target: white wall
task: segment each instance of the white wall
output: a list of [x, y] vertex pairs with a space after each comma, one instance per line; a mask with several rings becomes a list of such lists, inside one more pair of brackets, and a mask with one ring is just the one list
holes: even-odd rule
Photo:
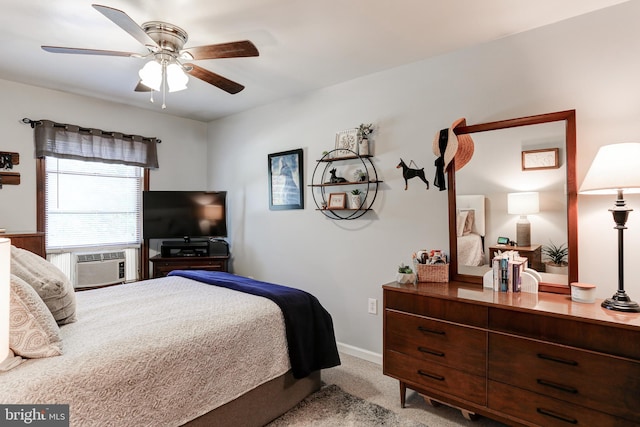
[[[424, 167], [430, 182], [435, 174], [431, 145], [435, 132], [462, 116], [471, 124], [569, 109], [577, 110], [579, 184], [599, 146], [610, 143], [640, 140], [640, 27], [636, 22], [640, 12], [640, 2], [630, 2], [612, 8], [466, 50], [383, 72], [213, 122], [209, 126], [209, 188], [228, 190], [233, 265], [236, 272], [305, 289], [315, 294], [333, 315], [338, 341], [379, 354], [382, 348], [382, 317], [367, 314], [367, 298], [382, 300], [381, 285], [394, 279], [397, 264], [410, 262], [411, 252], [421, 248], [448, 248], [446, 191], [426, 190], [417, 180], [410, 181], [408, 192], [396, 166], [400, 157]], [[309, 184], [316, 161], [324, 150], [333, 149], [335, 132], [365, 122], [375, 122], [374, 144], [375, 164], [384, 182], [373, 212], [356, 221], [331, 221], [315, 210], [309, 187], [305, 189], [306, 205], [304, 210], [268, 211], [267, 154], [302, 147], [305, 152], [305, 181]], [[580, 281], [596, 283], [598, 297], [611, 297], [617, 286], [617, 255], [616, 234], [608, 208], [613, 206], [613, 198], [579, 195]], [[640, 300], [639, 269], [634, 261], [640, 253], [640, 196], [629, 196], [628, 203], [637, 210], [631, 214], [626, 235], [626, 288], [635, 300]]]
[[20, 162], [12, 171], [21, 173], [21, 185], [5, 185], [0, 192], [0, 228], [5, 228], [9, 231], [34, 231], [36, 227], [36, 186], [33, 131], [30, 126], [21, 123], [21, 118], [48, 119], [59, 122], [160, 138], [162, 142], [158, 147], [160, 169], [152, 171], [150, 181], [151, 189], [173, 190], [192, 189], [205, 189], [207, 164], [205, 153], [207, 149], [206, 136], [206, 123], [178, 118], [155, 112], [21, 84], [0, 80], [0, 92], [2, 96], [0, 103], [0, 128], [3, 136], [0, 142], [0, 151], [19, 152]]
[[[577, 109], [579, 183], [599, 146], [610, 143], [640, 140], [640, 59], [640, 29], [634, 17], [640, 16], [640, 3], [630, 2], [596, 13], [473, 48], [380, 73], [206, 124], [155, 112], [0, 80], [0, 127], [3, 132], [0, 151], [18, 151], [22, 161], [13, 170], [21, 173], [22, 184], [0, 189], [0, 227], [13, 231], [35, 229], [35, 166], [31, 128], [19, 122], [25, 116], [162, 138], [159, 148], [160, 169], [151, 174], [151, 189], [193, 189], [228, 190], [233, 267], [236, 272], [309, 290], [317, 296], [334, 317], [338, 341], [378, 354], [382, 347], [382, 317], [367, 314], [367, 298], [377, 298], [381, 307], [383, 283], [393, 280], [398, 263], [409, 263], [412, 251], [422, 248], [448, 248], [447, 195], [412, 179], [406, 192], [400, 171], [395, 168], [400, 157], [424, 167], [429, 180], [433, 182], [435, 157], [430, 150], [435, 132], [463, 115], [470, 124], [568, 109]], [[309, 187], [305, 189], [305, 210], [268, 211], [267, 154], [302, 147], [305, 151], [305, 179], [308, 184], [321, 151], [333, 149], [335, 132], [365, 122], [374, 122], [373, 149], [375, 164], [383, 182], [373, 212], [355, 221], [331, 221], [315, 210]], [[606, 197], [579, 196], [580, 280], [597, 284], [599, 298], [612, 296], [617, 284], [617, 244], [609, 209], [614, 203]], [[639, 270], [634, 261], [640, 252], [640, 196], [628, 196], [628, 203], [636, 209], [630, 216], [626, 233], [626, 288], [635, 300], [640, 300]]]

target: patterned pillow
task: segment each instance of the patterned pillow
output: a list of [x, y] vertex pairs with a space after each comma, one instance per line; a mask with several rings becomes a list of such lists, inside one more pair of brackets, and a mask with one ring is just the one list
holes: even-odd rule
[[45, 259], [27, 250], [11, 246], [11, 273], [19, 277], [33, 287], [49, 309], [54, 318], [59, 325], [70, 323], [75, 321], [76, 306], [75, 291], [72, 284], [65, 274], [52, 264]]
[[12, 274], [11, 278], [10, 299], [10, 319], [9, 342], [10, 349], [17, 355], [27, 358], [41, 358], [55, 356], [62, 354], [62, 345], [59, 328], [47, 307], [32, 287], [20, 278]]
[[457, 217], [457, 236], [460, 237], [464, 235], [464, 229], [466, 224], [468, 213], [468, 211], [459, 211]]

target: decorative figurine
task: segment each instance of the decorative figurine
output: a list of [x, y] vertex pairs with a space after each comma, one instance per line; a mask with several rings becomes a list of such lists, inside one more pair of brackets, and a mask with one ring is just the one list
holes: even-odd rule
[[[405, 182], [405, 192], [408, 188], [408, 180], [418, 176], [426, 185], [426, 189], [429, 189], [429, 182], [425, 179], [424, 168], [417, 169], [409, 168], [401, 158], [399, 163], [396, 168], [403, 168], [403, 175]], [[409, 164], [413, 164], [416, 166], [412, 159]]]
[[339, 176], [336, 176], [336, 168], [334, 168], [330, 170], [331, 177], [329, 182], [332, 183], [345, 183], [348, 181], [344, 178]]

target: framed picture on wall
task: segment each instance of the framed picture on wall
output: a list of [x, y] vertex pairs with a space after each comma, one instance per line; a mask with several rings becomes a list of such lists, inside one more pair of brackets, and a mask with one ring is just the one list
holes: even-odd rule
[[528, 170], [553, 169], [559, 168], [559, 148], [550, 148], [548, 149], [542, 149], [522, 151], [522, 171]]
[[269, 195], [269, 210], [304, 209], [303, 184], [303, 149], [293, 150], [275, 153], [268, 155]]

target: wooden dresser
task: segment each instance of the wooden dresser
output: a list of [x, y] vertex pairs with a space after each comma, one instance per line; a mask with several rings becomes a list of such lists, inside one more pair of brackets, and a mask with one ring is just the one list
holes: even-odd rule
[[0, 237], [8, 238], [11, 239], [11, 245], [28, 250], [46, 259], [45, 244], [45, 232], [7, 232], [5, 233], [0, 233]]
[[384, 285], [384, 332], [383, 373], [400, 380], [400, 402], [404, 408], [406, 388], [415, 390], [430, 400], [441, 402], [515, 426], [640, 426], [640, 314], [615, 312], [600, 307], [601, 299], [592, 304], [572, 303], [570, 296], [553, 294], [499, 293], [462, 283], [437, 283], [399, 284], [394, 282]]

